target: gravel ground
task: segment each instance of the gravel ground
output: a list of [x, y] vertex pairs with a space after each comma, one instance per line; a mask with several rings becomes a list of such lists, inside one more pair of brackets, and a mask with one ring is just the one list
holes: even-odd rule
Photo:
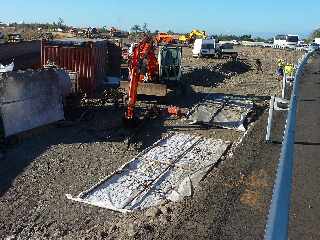
[[[259, 119], [252, 125], [241, 143], [236, 144], [242, 136], [240, 132], [218, 129], [184, 128], [181, 120], [162, 117], [150, 121], [131, 138], [129, 148], [125, 137], [133, 132], [121, 128], [122, 109], [110, 105], [83, 107], [80, 112], [84, 110], [88, 112], [86, 120], [68, 125], [54, 124], [26, 134], [17, 142], [5, 145], [5, 155], [0, 160], [0, 238], [7, 239], [201, 239], [260, 239], [263, 235], [266, 214], [271, 195], [275, 167], [281, 145], [268, 145], [264, 143], [264, 137], [267, 114], [263, 111], [271, 95], [279, 95], [280, 85], [274, 75], [276, 58], [281, 57], [295, 63], [302, 53], [282, 50], [239, 47], [240, 61], [232, 64], [228, 60], [206, 59], [192, 59], [190, 49], [185, 49], [183, 62], [187, 86], [186, 93], [178, 98], [174, 93], [166, 99], [168, 103], [183, 107], [190, 107], [205, 97], [207, 93], [220, 93], [251, 99], [258, 105]], [[176, 204], [166, 203], [159, 207], [129, 214], [122, 214], [66, 200], [65, 193], [76, 195], [111, 173], [130, 159], [143, 149], [151, 145], [169, 131], [182, 131], [231, 141], [235, 143], [229, 153], [208, 175], [196, 190], [193, 197]], [[264, 73], [255, 74], [254, 60], [258, 58], [262, 61]], [[275, 129], [280, 138], [282, 124], [278, 124]], [[282, 123], [285, 116], [279, 115], [276, 122]], [[116, 133], [116, 137], [108, 138], [111, 133]]]

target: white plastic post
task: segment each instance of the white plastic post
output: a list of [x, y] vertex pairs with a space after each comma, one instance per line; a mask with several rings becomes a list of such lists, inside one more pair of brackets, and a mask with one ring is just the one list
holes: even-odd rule
[[275, 96], [272, 96], [270, 100], [269, 112], [267, 128], [266, 138], [266, 142], [271, 142], [271, 135], [272, 123], [274, 107]]

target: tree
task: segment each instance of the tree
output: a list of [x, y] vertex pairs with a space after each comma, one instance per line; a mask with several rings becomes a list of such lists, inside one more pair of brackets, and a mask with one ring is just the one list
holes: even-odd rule
[[63, 28], [64, 26], [64, 21], [60, 16], [58, 19], [58, 23], [57, 24], [59, 28]]
[[148, 28], [148, 24], [146, 23], [144, 23], [142, 29], [143, 32], [146, 33], [150, 33], [151, 32]]
[[167, 33], [171, 35], [175, 34], [174, 33], [172, 30], [168, 30], [168, 32]]
[[311, 35], [312, 40], [314, 40], [316, 38], [320, 38], [320, 28], [319, 28], [315, 30], [314, 30], [312, 34]]
[[266, 42], [266, 39], [259, 37], [257, 37], [253, 40], [256, 42]]
[[248, 35], [243, 35], [239, 37], [239, 40], [244, 41], [253, 41], [252, 37], [249, 33]]
[[141, 32], [142, 30], [139, 24], [138, 26], [137, 24], [133, 26], [132, 26], [130, 30], [135, 33]]
[[226, 41], [237, 40], [241, 39], [237, 36], [235, 35], [219, 35], [218, 38], [220, 41]]

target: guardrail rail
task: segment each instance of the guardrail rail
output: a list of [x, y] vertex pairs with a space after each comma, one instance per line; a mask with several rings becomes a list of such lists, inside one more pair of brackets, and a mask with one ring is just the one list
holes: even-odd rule
[[303, 69], [308, 60], [313, 53], [313, 51], [305, 54], [303, 58], [299, 62], [297, 70], [294, 79], [294, 84], [290, 102], [290, 105], [284, 134], [281, 151], [273, 193], [264, 238], [266, 240], [284, 240], [288, 239], [289, 210], [290, 208], [290, 199], [292, 184], [293, 164], [296, 120], [297, 102], [299, 81], [301, 77]]

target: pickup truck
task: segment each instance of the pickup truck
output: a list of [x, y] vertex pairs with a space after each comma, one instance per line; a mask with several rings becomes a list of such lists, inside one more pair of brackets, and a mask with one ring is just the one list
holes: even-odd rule
[[8, 43], [18, 43], [23, 41], [23, 38], [21, 34], [19, 33], [11, 33], [13, 34], [8, 34]]
[[233, 59], [234, 60], [236, 60], [238, 56], [238, 52], [234, 50], [233, 45], [234, 44], [220, 44], [219, 46], [221, 53], [221, 57], [229, 57]]

